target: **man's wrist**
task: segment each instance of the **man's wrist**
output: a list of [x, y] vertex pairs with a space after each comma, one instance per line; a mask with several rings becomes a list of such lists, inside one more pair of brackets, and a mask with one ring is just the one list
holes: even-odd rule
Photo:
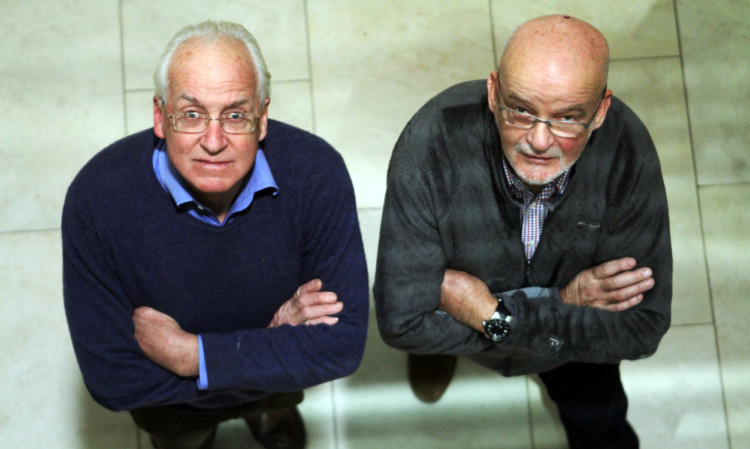
[[489, 295], [484, 296], [481, 302], [481, 306], [478, 307], [478, 311], [477, 315], [473, 321], [472, 326], [475, 329], [483, 333], [484, 333], [484, 322], [496, 311], [497, 305], [497, 299], [491, 294], [487, 294]]
[[489, 318], [483, 321], [483, 328], [484, 334], [487, 338], [496, 343], [499, 343], [505, 340], [511, 332], [511, 324], [514, 318], [504, 301], [502, 295], [493, 295], [497, 301], [495, 310]]

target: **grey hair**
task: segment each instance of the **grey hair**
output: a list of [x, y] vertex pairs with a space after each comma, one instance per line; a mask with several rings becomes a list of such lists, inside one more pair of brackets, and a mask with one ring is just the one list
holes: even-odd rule
[[218, 42], [223, 39], [235, 39], [245, 44], [253, 64], [257, 82], [258, 103], [262, 106], [263, 102], [270, 97], [270, 81], [271, 77], [257, 42], [253, 35], [241, 25], [229, 22], [217, 22], [209, 20], [198, 24], [186, 26], [175, 35], [169, 43], [161, 57], [153, 76], [156, 96], [165, 100], [169, 90], [169, 70], [173, 56], [178, 48], [187, 41], [195, 38], [203, 42]]

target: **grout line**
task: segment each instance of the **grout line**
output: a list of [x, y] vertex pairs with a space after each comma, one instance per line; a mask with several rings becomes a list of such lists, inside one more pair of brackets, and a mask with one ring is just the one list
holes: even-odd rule
[[493, 63], [493, 70], [497, 70], [499, 63], [497, 54], [496, 39], [494, 27], [492, 0], [488, 0], [489, 17], [490, 27], [490, 34], [492, 53]]
[[[306, 83], [310, 82], [310, 78], [291, 78], [289, 79], [278, 80], [274, 83], [277, 84], [282, 84], [301, 83]], [[309, 57], [309, 51], [308, 53], [308, 59]], [[310, 66], [310, 64], [307, 65]]]
[[139, 93], [152, 92], [154, 91], [153, 87], [149, 88], [141, 88], [125, 89], [123, 86], [123, 90], [127, 93]]
[[309, 13], [307, 0], [303, 1], [304, 13], [304, 20], [306, 43], [308, 69], [309, 85], [309, 93], [311, 108], [310, 115], [311, 113], [312, 132], [317, 134], [317, 127], [315, 111], [315, 105], [313, 91], [314, 93], [314, 80], [312, 66], [312, 59], [310, 39]]
[[[303, 0], [304, 17], [304, 21], [306, 44], [308, 75], [308, 79], [290, 80], [286, 80], [281, 82], [294, 82], [309, 81], [309, 95], [311, 108], [310, 112], [312, 128], [310, 132], [317, 133], [317, 127], [315, 111], [314, 88], [314, 80], [312, 66], [312, 59], [310, 39], [309, 13], [307, 0]], [[330, 382], [331, 388], [331, 394], [332, 426], [334, 449], [340, 449], [340, 444], [338, 421], [338, 411], [336, 405], [336, 381]]]
[[672, 323], [670, 326], [670, 330], [672, 329], [679, 328], [683, 329], [687, 328], [696, 327], [714, 326], [714, 323], [710, 321], [706, 321], [708, 322], [696, 322], [686, 323], [676, 324]]
[[722, 357], [720, 349], [718, 328], [716, 323], [714, 302], [706, 243], [704, 222], [700, 194], [701, 187], [699, 183], [698, 174], [698, 167], [696, 159], [696, 155], [689, 100], [687, 81], [685, 75], [685, 64], [681, 29], [680, 28], [678, 0], [673, 0], [673, 5], [680, 63], [683, 87], [683, 94], [687, 118], [688, 134], [690, 138], [690, 142], [692, 161], [694, 169], [694, 176], [695, 194], [697, 199], [698, 217], [701, 234], [701, 238], [708, 290], [709, 302], [711, 310], [711, 323], [713, 327], [715, 346], [717, 357], [719, 377], [719, 382], [721, 390], [722, 403], [724, 414], [724, 430], [728, 446], [732, 447], [732, 441], [729, 425], [729, 416], [724, 379]]
[[[621, 61], [632, 61], [653, 60], [675, 58], [681, 58], [681, 53], [679, 49], [677, 54], [666, 54], [658, 55], [642, 56], [638, 56], [618, 58], [611, 58], [610, 62]], [[679, 36], [678, 38], [678, 47], [679, 45]]]
[[58, 227], [52, 228], [46, 228], [24, 229], [15, 229], [0, 231], [0, 236], [13, 235], [28, 233], [45, 232], [60, 232], [62, 228]]
[[338, 411], [336, 405], [336, 390], [337, 382], [333, 381], [331, 384], [331, 393], [332, 415], [332, 423], [333, 433], [334, 449], [340, 449], [340, 439], [338, 421]]
[[531, 398], [530, 380], [529, 375], [525, 375], [524, 384], [526, 392], [527, 411], [528, 423], [529, 435], [530, 449], [536, 449], [536, 444], [534, 436], [533, 425], [533, 410]]
[[[286, 84], [301, 83], [309, 83], [311, 79], [303, 78], [297, 79], [288, 79], [272, 81], [274, 85]], [[123, 90], [126, 94], [131, 93], [148, 93], [152, 94], [154, 91], [154, 87], [142, 88], [134, 88], [128, 89], [123, 86]]]
[[127, 108], [126, 91], [126, 72], [125, 67], [124, 44], [124, 32], [122, 8], [122, 0], [118, 0], [118, 16], [120, 47], [121, 81], [122, 87], [121, 91], [122, 95], [123, 117], [123, 135], [127, 135], [129, 129]]
[[[713, 183], [709, 183], [701, 185], [696, 183], [698, 189], [704, 188], [721, 187], [743, 187], [750, 186], [750, 181], [738, 181], [736, 182], [719, 183], [717, 182]], [[691, 143], [692, 145], [692, 140]]]

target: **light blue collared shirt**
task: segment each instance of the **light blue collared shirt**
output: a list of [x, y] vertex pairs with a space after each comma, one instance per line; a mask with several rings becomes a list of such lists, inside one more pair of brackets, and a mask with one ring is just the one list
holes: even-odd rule
[[224, 223], [220, 222], [212, 210], [195, 199], [188, 189], [183, 178], [177, 171], [168, 156], [166, 149], [166, 144], [165, 140], [160, 140], [153, 154], [153, 166], [155, 174], [160, 183], [173, 199], [177, 207], [187, 209], [189, 214], [201, 221], [218, 226], [229, 223], [235, 215], [247, 209], [251, 204], [256, 193], [263, 190], [272, 189], [274, 197], [278, 192], [278, 188], [262, 150], [258, 148], [251, 176], [244, 183], [235, 201], [228, 212]]
[[[154, 173], [162, 186], [170, 195], [178, 208], [186, 208], [189, 214], [202, 222], [217, 226], [222, 226], [230, 222], [238, 214], [249, 208], [257, 192], [272, 188], [274, 196], [278, 194], [278, 187], [262, 150], [258, 148], [251, 175], [245, 181], [235, 201], [230, 208], [223, 223], [219, 220], [211, 209], [203, 205], [195, 199], [188, 189], [184, 180], [172, 163], [167, 154], [165, 140], [160, 140], [154, 151], [152, 159]], [[204, 390], [208, 388], [208, 383], [202, 339], [201, 335], [198, 335], [199, 349], [199, 375], [197, 383], [199, 389]]]

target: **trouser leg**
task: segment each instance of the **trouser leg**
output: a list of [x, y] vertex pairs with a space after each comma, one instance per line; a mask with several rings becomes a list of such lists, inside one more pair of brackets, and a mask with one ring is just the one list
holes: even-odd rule
[[287, 393], [279, 395], [273, 395], [260, 402], [242, 405], [242, 416], [246, 422], [253, 436], [265, 448], [272, 449], [303, 449], [306, 445], [306, 432], [303, 420], [296, 406], [304, 399], [302, 391], [295, 393]]
[[166, 407], [147, 407], [131, 410], [130, 413], [138, 427], [149, 434], [152, 440], [159, 449], [209, 449], [213, 441], [218, 424], [224, 421], [242, 417], [247, 421], [249, 417], [271, 411], [295, 406], [303, 400], [303, 392], [273, 394], [257, 401], [219, 409], [194, 411], [178, 410]]
[[294, 407], [301, 403], [304, 398], [304, 391], [297, 391], [299, 392], [278, 393], [272, 394], [257, 401], [243, 404], [239, 407], [240, 411], [240, 415], [244, 418], [258, 413], [262, 413], [276, 410]]
[[639, 447], [638, 437], [626, 419], [628, 402], [620, 377], [619, 364], [568, 363], [552, 370], [538, 374], [547, 389], [549, 395], [557, 404], [561, 420], [565, 428], [569, 443], [571, 449], [635, 449]]
[[132, 410], [130, 413], [138, 427], [148, 433], [152, 441], [158, 449], [210, 449], [218, 424], [223, 421], [232, 418], [227, 410], [193, 411], [176, 410], [163, 407], [146, 407]]

